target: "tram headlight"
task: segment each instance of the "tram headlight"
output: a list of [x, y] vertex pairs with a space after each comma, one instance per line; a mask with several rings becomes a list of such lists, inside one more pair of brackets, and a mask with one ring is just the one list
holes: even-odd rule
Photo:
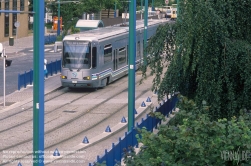
[[90, 76], [85, 76], [87, 77], [83, 77], [84, 80], [90, 80]]
[[61, 75], [62, 80], [63, 79], [67, 79], [67, 76]]

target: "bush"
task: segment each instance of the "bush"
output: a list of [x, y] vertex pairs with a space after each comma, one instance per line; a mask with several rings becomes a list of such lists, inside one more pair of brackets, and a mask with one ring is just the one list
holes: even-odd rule
[[59, 35], [58, 37], [57, 35], [56, 41], [62, 41], [63, 39], [63, 35]]
[[197, 165], [210, 166], [220, 166], [224, 165], [228, 166], [237, 165], [251, 164], [248, 160], [251, 150], [251, 133], [250, 129], [251, 125], [249, 112], [241, 111], [241, 116], [237, 117], [232, 117], [231, 121], [224, 118], [213, 121], [210, 121], [209, 116], [205, 113], [200, 113], [208, 109], [205, 102], [204, 105], [203, 110], [199, 110], [194, 102], [181, 96], [179, 106], [180, 110], [168, 125], [160, 125], [158, 134], [154, 134], [149, 132], [144, 129], [140, 130], [140, 134], [141, 138], [137, 136], [139, 142], [143, 143], [144, 147], [140, 151], [139, 155], [129, 156], [126, 157], [125, 162], [129, 165], [146, 166], [144, 165], [155, 166], [170, 166], [176, 165], [183, 166]]
[[52, 22], [50, 23], [45, 23], [45, 27], [47, 27], [47, 29], [52, 29], [53, 23]]

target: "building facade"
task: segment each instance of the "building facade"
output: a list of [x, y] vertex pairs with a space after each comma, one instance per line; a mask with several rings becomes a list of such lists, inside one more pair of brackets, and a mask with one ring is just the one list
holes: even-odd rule
[[28, 36], [28, 32], [29, 32], [28, 28], [29, 14], [28, 16], [29, 7], [28, 0], [0, 0], [0, 9], [3, 10], [7, 10], [22, 11], [25, 13], [1, 13], [0, 11], [0, 42], [6, 41], [9, 40], [9, 37], [18, 38], [24, 37]]

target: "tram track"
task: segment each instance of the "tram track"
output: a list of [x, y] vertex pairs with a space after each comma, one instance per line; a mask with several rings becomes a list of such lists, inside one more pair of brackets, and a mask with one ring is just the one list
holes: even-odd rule
[[[100, 121], [99, 121], [93, 125], [81, 131], [76, 134], [69, 136], [67, 136], [69, 137], [62, 140], [61, 141], [54, 144], [52, 144], [46, 147], [45, 150], [46, 152], [49, 149], [58, 145], [66, 142], [80, 135], [83, 135], [83, 133], [94, 128], [100, 124], [106, 121], [110, 116], [108, 116], [110, 115], [106, 116]], [[32, 156], [32, 153], [30, 153], [26, 155], [19, 158], [16, 158], [11, 161], [4, 163], [0, 164], [3, 166], [8, 164], [15, 160], [20, 160], [28, 156]], [[115, 111], [113, 111], [117, 113], [124, 110], [121, 109], [127, 106], [127, 104], [126, 104], [125, 104], [119, 108]], [[137, 97], [135, 98], [137, 99], [143, 94], [145, 93], [145, 91], [143, 92]], [[46, 134], [44, 135], [51, 133], [49, 132], [53, 132], [54, 131], [49, 131], [44, 133]], [[94, 142], [96, 143], [92, 143], [92, 145], [94, 145], [99, 142]], [[82, 149], [78, 149], [80, 150], [84, 150], [86, 148], [80, 148]], [[26, 143], [30, 141], [33, 141], [31, 140], [23, 142]], [[79, 119], [80, 117], [76, 119], [74, 119], [71, 121]], [[60, 128], [64, 126], [62, 126], [57, 127]], [[7, 150], [11, 148], [5, 149], [3, 150]], [[71, 155], [72, 154], [69, 154], [65, 156]], [[49, 164], [50, 163], [46, 163], [45, 165]], [[150, 90], [150, 89], [151, 88], [147, 89]], [[119, 92], [118, 96], [120, 94]], [[98, 105], [101, 106], [101, 105], [102, 104]], [[109, 138], [108, 136], [107, 140]], [[112, 133], [115, 134], [117, 133]], [[104, 140], [106, 139], [101, 139]]]
[[[74, 122], [79, 120], [88, 114], [93, 113], [93, 110], [98, 109], [96, 108], [102, 107], [103, 104], [112, 98], [108, 98], [98, 104], [90, 108], [91, 111], [87, 111], [82, 113], [71, 119], [51, 129], [46, 131], [45, 134], [47, 136], [54, 132], [67, 126]], [[73, 138], [78, 136], [102, 123], [110, 117], [111, 117], [110, 114], [103, 114], [105, 115], [102, 120], [98, 121], [94, 124], [84, 129], [77, 132], [77, 133], [64, 138], [64, 139], [59, 140], [55, 143], [53, 143], [49, 145], [47, 145], [45, 149], [51, 148], [57, 145], [61, 144], [70, 140]], [[24, 144], [28, 143], [32, 141], [32, 138], [30, 138], [10, 146], [0, 149], [0, 151], [6, 151], [10, 149], [12, 149]], [[128, 89], [126, 88], [122, 88], [117, 92], [111, 95], [115, 98], [118, 96]], [[71, 103], [85, 97], [86, 97], [90, 93], [83, 95], [73, 100]], [[127, 106], [127, 104], [124, 104], [123, 106], [115, 110], [115, 112], [119, 112], [119, 111], [123, 109], [120, 109]], [[15, 160], [21, 159], [32, 154], [28, 154], [24, 156], [23, 156], [20, 158], [16, 158]], [[136, 99], [142, 95], [146, 91], [142, 91]], [[104, 94], [108, 92], [105, 89], [101, 92]], [[9, 162], [3, 163], [1, 164], [5, 165], [11, 162], [10, 160]], [[61, 106], [56, 109], [58, 110], [64, 107], [62, 106]], [[140, 83], [138, 79], [136, 84]], [[122, 81], [122, 85], [126, 83]], [[146, 89], [149, 91], [150, 89], [151, 88]], [[121, 87], [119, 84], [118, 87]], [[68, 103], [63, 106], [67, 105]], [[64, 95], [66, 94], [65, 92]]]
[[[14, 113], [9, 115], [6, 116], [8, 117], [0, 118], [0, 121], [2, 121], [12, 117], [19, 114], [24, 112], [33, 108], [32, 106], [30, 107], [29, 107], [20, 111]], [[46, 94], [45, 97], [50, 95], [56, 92], [57, 91], [58, 91], [64, 88], [65, 87], [60, 87]], [[31, 102], [25, 103], [19, 106], [19, 108], [30, 104], [34, 101], [29, 101]], [[54, 97], [55, 98], [60, 96], [63, 95], [68, 92], [67, 90], [67, 92], [60, 94]], [[46, 98], [45, 102], [51, 100], [51, 98], [47, 99]], [[3, 130], [0, 130], [0, 134], [2, 131]], [[15, 109], [14, 111], [16, 111]]]
[[[26, 112], [26, 111], [30, 111], [31, 113], [31, 111], [33, 108], [34, 107], [30, 107], [25, 109], [24, 109], [19, 112], [13, 114], [8, 116], [9, 117], [7, 117], [0, 119], [0, 121], [7, 120], [9, 119], [7, 118], [17, 118], [13, 116], [20, 116], [20, 114]], [[28, 123], [33, 120], [32, 118], [27, 121], [22, 122], [16, 125], [10, 127], [3, 130], [0, 130], [0, 134], [2, 134], [2, 133], [12, 129], [21, 126], [19, 125], [23, 125], [27, 123]], [[64, 95], [70, 91], [68, 91], [66, 92], [61, 94], [49, 99], [46, 99], [45, 102], [49, 101], [56, 98]], [[83, 95], [78, 98], [77, 98], [74, 100], [73, 99], [73, 103], [76, 99], [77, 100], [89, 94], [88, 92], [87, 94]], [[64, 103], [66, 104], [59, 106], [61, 107], [56, 108], [58, 109], [62, 108], [68, 104], [70, 103]], [[50, 110], [52, 111], [45, 112], [45, 116], [46, 115], [56, 110]], [[53, 94], [53, 92], [49, 92], [51, 93], [45, 95], [45, 97], [49, 95]], [[24, 104], [27, 105], [27, 104], [28, 103]], [[29, 103], [31, 103], [30, 101]]]

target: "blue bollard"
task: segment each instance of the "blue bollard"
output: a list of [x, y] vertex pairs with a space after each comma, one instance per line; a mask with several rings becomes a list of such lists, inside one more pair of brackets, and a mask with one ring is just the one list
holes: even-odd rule
[[151, 100], [149, 96], [146, 101], [147, 102], [151, 102]]
[[53, 156], [60, 156], [60, 154], [57, 148], [56, 148], [53, 154]]
[[124, 118], [126, 117], [122, 117], [121, 123], [127, 123], [126, 119]]
[[88, 138], [85, 136], [82, 142], [82, 143], [87, 144], [89, 143]]
[[106, 132], [111, 132], [111, 130], [109, 126], [108, 125], [105, 131]]
[[144, 104], [144, 100], [141, 105], [141, 107], [146, 107], [145, 102]]

